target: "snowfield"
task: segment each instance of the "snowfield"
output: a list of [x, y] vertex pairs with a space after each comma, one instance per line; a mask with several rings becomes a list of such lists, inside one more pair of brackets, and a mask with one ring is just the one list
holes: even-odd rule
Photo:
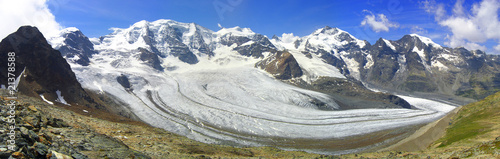
[[[341, 138], [412, 125], [426, 123], [436, 120], [456, 107], [447, 104], [413, 97], [400, 96], [419, 109], [367, 109], [332, 111], [319, 110], [311, 102], [314, 98], [328, 104], [329, 107], [338, 108], [338, 105], [325, 94], [298, 88], [284, 83], [271, 77], [268, 73], [252, 67], [253, 60], [247, 61], [233, 58], [226, 55], [216, 56], [210, 60], [216, 61], [220, 58], [228, 58], [230, 62], [223, 65], [204, 59], [197, 65], [180, 67], [174, 71], [159, 72], [143, 64], [132, 62], [116, 67], [111, 66], [115, 52], [97, 54], [93, 59], [93, 65], [87, 66], [71, 65], [82, 85], [86, 88], [110, 94], [129, 104], [133, 112], [144, 121], [154, 126], [200, 141], [210, 143], [230, 143], [242, 146], [262, 146], [262, 143], [271, 142], [273, 138], [299, 139], [322, 139]], [[128, 91], [119, 84], [116, 78], [122, 74], [127, 75], [132, 85], [132, 90]], [[170, 61], [164, 65], [179, 65], [184, 64]]]
[[[264, 58], [245, 57], [233, 50], [238, 44], [225, 45], [221, 44], [221, 37], [228, 35], [242, 36], [250, 39], [257, 34], [246, 28], [223, 28], [217, 33], [193, 24], [181, 23], [168, 20], [160, 20], [152, 23], [141, 21], [126, 29], [115, 28], [113, 33], [100, 40], [91, 39], [99, 53], [92, 56], [90, 66], [83, 66], [69, 62], [72, 68], [83, 87], [101, 93], [108, 94], [129, 105], [130, 109], [143, 121], [153, 126], [188, 137], [195, 140], [208, 143], [228, 144], [240, 146], [259, 146], [272, 145], [281, 141], [298, 139], [312, 141], [338, 139], [426, 123], [436, 120], [455, 108], [448, 104], [407, 96], [400, 96], [418, 109], [363, 109], [330, 111], [320, 110], [314, 103], [320, 102], [333, 109], [338, 109], [339, 105], [326, 94], [299, 88], [275, 79], [268, 73], [255, 67], [255, 63], [271, 56], [269, 52], [263, 52]], [[201, 39], [213, 52], [213, 57], [195, 50], [194, 51], [199, 62], [193, 65], [182, 62], [177, 57], [167, 54], [160, 58], [161, 64], [165, 69], [164, 73], [152, 68], [139, 59], [139, 47], [150, 49], [142, 36], [157, 32], [155, 47], [164, 54], [170, 49], [171, 45], [163, 40], [167, 25], [175, 27], [185, 45], [197, 47], [201, 44], [191, 39]], [[300, 52], [306, 47], [305, 43], [297, 46], [293, 43], [300, 38], [289, 34], [284, 34], [281, 41], [272, 40], [278, 48], [287, 48], [296, 59], [305, 74], [301, 78], [308, 82], [313, 81], [322, 76], [346, 78], [337, 68], [326, 63], [316, 53], [308, 56]], [[339, 57], [348, 53], [336, 50], [349, 42], [338, 40], [344, 31], [337, 29], [324, 30], [320, 29], [310, 36], [305, 37], [309, 44], [323, 48]], [[118, 83], [117, 78], [123, 75], [127, 77], [131, 85], [131, 89], [126, 89]], [[363, 47], [366, 43], [348, 34], [344, 34], [349, 36], [355, 44]], [[370, 68], [373, 64], [373, 58], [368, 54], [368, 63], [363, 67]], [[242, 42], [242, 46], [253, 44], [257, 41]], [[348, 64], [358, 67], [359, 63], [353, 60]], [[64, 101], [60, 94], [60, 102]]]

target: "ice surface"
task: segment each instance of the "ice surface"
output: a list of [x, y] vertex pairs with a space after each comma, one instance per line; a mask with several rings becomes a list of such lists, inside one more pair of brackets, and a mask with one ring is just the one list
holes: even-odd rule
[[223, 35], [228, 34], [232, 34], [234, 36], [242, 36], [246, 37], [255, 35], [255, 33], [249, 28], [241, 28], [237, 26], [236, 27], [230, 28], [223, 28], [216, 32], [216, 34]]
[[392, 45], [392, 44], [389, 40], [383, 39], [383, 40], [387, 45], [388, 46], [394, 51], [396, 51], [396, 49], [394, 45]]
[[419, 49], [415, 46], [412, 51], [418, 54], [422, 61], [426, 61], [426, 56], [423, 49], [421, 50]]
[[324, 62], [323, 62], [321, 58], [314, 54], [310, 54], [312, 58], [305, 57], [307, 56], [295, 49], [289, 51], [294, 57], [304, 72], [304, 79], [309, 82], [313, 81], [320, 77], [329, 77], [342, 78], [346, 78], [337, 68]]
[[348, 70], [349, 68], [350, 75], [352, 75], [355, 79], [359, 80], [361, 79], [360, 76], [359, 66], [360, 64], [353, 58], [348, 57], [349, 53], [342, 51], [340, 54], [340, 55], [344, 61], [347, 66]]
[[371, 54], [367, 54], [366, 56], [367, 62], [364, 67], [364, 69], [369, 69], [374, 65], [374, 61], [372, 55]]
[[398, 68], [397, 73], [402, 73], [406, 71], [407, 67], [406, 55], [404, 54], [399, 54], [397, 59], [399, 66], [399, 70]]
[[43, 95], [43, 94], [38, 95], [41, 97], [43, 101], [47, 102], [49, 104], [53, 105], [54, 103], [46, 99]]
[[61, 91], [57, 90], [56, 93], [58, 97], [56, 100], [56, 101], [69, 106], [69, 105], [71, 105], [66, 102], [61, 94]]
[[447, 71], [448, 69], [448, 67], [447, 66], [443, 64], [439, 61], [436, 59], [432, 61], [431, 64], [432, 67], [436, 67], [439, 69], [437, 70], [443, 71]]
[[347, 41], [346, 39], [342, 39], [340, 35], [342, 34], [346, 34], [352, 38], [355, 43], [361, 48], [362, 48], [367, 44], [362, 40], [356, 39], [355, 37], [351, 35], [347, 32], [337, 28], [332, 28], [327, 30], [323, 30], [326, 28], [324, 28], [316, 30], [313, 34], [303, 37], [305, 41], [309, 41], [310, 44], [317, 47], [325, 49], [327, 51], [334, 51], [338, 48], [343, 46], [353, 41]]
[[17, 78], [16, 76], [15, 85], [14, 86], [15, 88], [13, 89], [17, 90], [17, 88], [19, 85], [19, 83], [21, 79], [21, 76], [22, 78], [25, 72], [26, 68], [26, 66]]
[[67, 34], [75, 32], [80, 31], [80, 30], [74, 27], [67, 27], [69, 28], [65, 28], [59, 31], [59, 35], [58, 36], [54, 36], [48, 37], [47, 38], [48, 43], [55, 49], [57, 50], [58, 49], [62, 46], [66, 44], [64, 42], [65, 38], [64, 35]]
[[[133, 112], [144, 121], [152, 125], [199, 141], [211, 143], [221, 143], [230, 141], [241, 145], [260, 146], [262, 142], [277, 137], [291, 139], [295, 138], [314, 139], [340, 138], [405, 126], [430, 122], [437, 119], [450, 111], [453, 107], [442, 103], [410, 97], [403, 97], [419, 109], [415, 110], [405, 109], [366, 109], [335, 111], [327, 111], [319, 110], [311, 101], [315, 99], [326, 103], [329, 107], [337, 108], [338, 106], [328, 95], [295, 87], [284, 83], [271, 77], [265, 72], [252, 66], [252, 58], [247, 59], [233, 57], [231, 52], [221, 53], [225, 50], [220, 50], [218, 54], [211, 59], [204, 59], [200, 61], [200, 65], [182, 66], [173, 71], [159, 72], [142, 64], [128, 61], [129, 65], [114, 67], [108, 64], [115, 60], [105, 56], [116, 57], [114, 53], [103, 53], [92, 58], [94, 65], [86, 66], [71, 65], [83, 86], [89, 89], [103, 91], [129, 104]], [[133, 91], [128, 91], [116, 81], [116, 77], [123, 74], [129, 78]], [[184, 63], [167, 58], [164, 63], [173, 66], [179, 66]], [[224, 65], [214, 64], [214, 60], [226, 58], [231, 62]], [[291, 51], [295, 55], [301, 59], [300, 53]]]
[[440, 59], [452, 62], [454, 65], [458, 65], [459, 63], [464, 62], [462, 58], [456, 55], [451, 54], [448, 50], [447, 52], [449, 53], [443, 53], [438, 55], [438, 59], [439, 57]]
[[431, 45], [436, 48], [443, 48], [440, 45], [434, 42], [429, 38], [421, 36], [417, 34], [410, 34], [410, 36], [416, 37], [420, 39], [420, 41], [421, 41], [427, 45], [429, 45], [427, 46]]
[[421, 50], [416, 47], [418, 46], [414, 46], [414, 47], [412, 51], [418, 54], [421, 60], [421, 64], [428, 70], [430, 70], [430, 66], [427, 63], [426, 56], [424, 50], [425, 49], [421, 49]]

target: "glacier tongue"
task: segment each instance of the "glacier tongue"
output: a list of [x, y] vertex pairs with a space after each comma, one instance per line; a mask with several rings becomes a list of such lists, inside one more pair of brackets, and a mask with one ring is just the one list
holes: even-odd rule
[[[235, 52], [219, 48], [212, 59], [202, 59], [197, 65], [189, 65], [172, 58], [165, 58], [163, 63], [169, 63], [173, 65], [183, 65], [176, 70], [161, 72], [134, 61], [134, 57], [129, 54], [113, 52], [102, 52], [92, 58], [93, 65], [83, 66], [72, 64], [72, 67], [83, 87], [98, 91], [103, 91], [129, 104], [132, 111], [142, 120], [154, 126], [200, 141], [210, 143], [229, 143], [248, 146], [261, 146], [274, 143], [276, 138], [283, 138], [288, 140], [301, 139], [327, 139], [348, 137], [411, 125], [429, 122], [441, 117], [454, 107], [441, 103], [409, 99], [412, 105], [419, 106], [420, 110], [400, 109], [365, 109], [338, 111], [326, 111], [320, 110], [310, 101], [318, 100], [333, 108], [339, 107], [328, 95], [291, 86], [273, 78], [267, 73], [253, 67], [256, 59], [249, 57], [234, 56]], [[132, 90], [123, 88], [117, 81], [117, 77], [123, 75], [128, 77], [132, 86]], [[128, 61], [126, 66], [114, 67], [110, 64], [119, 59]], [[215, 62], [220, 59], [228, 59], [228, 63], [221, 65]]]
[[[181, 23], [170, 20], [159, 20], [154, 22], [141, 21], [126, 29], [117, 29], [111, 34], [98, 39], [91, 39], [99, 53], [91, 57], [91, 65], [83, 66], [70, 63], [72, 68], [83, 87], [113, 96], [125, 103], [129, 104], [130, 109], [142, 120], [154, 126], [200, 141], [210, 143], [230, 143], [242, 146], [254, 146], [271, 145], [276, 143], [276, 139], [290, 139], [323, 140], [343, 138], [429, 122], [439, 118], [455, 107], [446, 104], [410, 97], [403, 97], [418, 109], [365, 109], [334, 111], [326, 111], [318, 109], [317, 102], [324, 103], [326, 107], [334, 109], [340, 107], [329, 95], [292, 86], [275, 79], [269, 74], [255, 67], [255, 63], [271, 55], [272, 51], [263, 51], [261, 56], [245, 56], [235, 49], [239, 47], [243, 50], [253, 46], [274, 48], [269, 45], [276, 45], [277, 48], [286, 49], [293, 55], [304, 72], [303, 80], [310, 82], [322, 76], [348, 79], [337, 67], [325, 62], [320, 53], [303, 53], [308, 45], [324, 49], [341, 60], [351, 60], [345, 65], [358, 68], [371, 68], [374, 64], [374, 57], [366, 53], [367, 63], [363, 66], [345, 51], [351, 47], [356, 47], [359, 55], [364, 53], [362, 49], [366, 43], [339, 29], [329, 28], [319, 29], [312, 35], [301, 38], [286, 33], [279, 39], [270, 39], [271, 44], [261, 35], [253, 32], [247, 28], [223, 28], [217, 33], [192, 23]], [[138, 48], [143, 48], [160, 54], [161, 65], [166, 68], [164, 72], [156, 70], [138, 59]], [[169, 54], [173, 49], [183, 48], [195, 54], [199, 61], [195, 64], [189, 64]], [[127, 77], [132, 88], [124, 88], [116, 79], [122, 75]], [[202, 52], [211, 52], [206, 56]], [[358, 69], [351, 69], [355, 74]]]
[[[74, 69], [84, 87], [96, 90], [102, 90], [130, 104], [131, 109], [143, 120], [150, 124], [200, 141], [211, 142], [232, 141], [244, 145], [260, 145], [261, 141], [271, 137], [324, 139], [346, 137], [414, 124], [429, 122], [442, 116], [451, 109], [436, 109], [442, 107], [452, 107], [442, 103], [427, 103], [413, 100], [417, 106], [422, 105], [420, 110], [398, 109], [369, 109], [338, 111], [323, 111], [318, 109], [310, 102], [312, 98], [318, 99], [332, 107], [339, 106], [325, 94], [297, 88], [283, 83], [274, 79], [264, 72], [255, 68], [241, 67], [233, 67], [199, 71], [194, 70], [188, 71], [163, 73], [152, 70], [148, 70], [131, 74], [125, 70], [115, 69], [106, 73], [100, 68], [92, 66], [86, 67], [76, 65]], [[133, 91], [128, 91], [119, 84], [115, 78], [121, 74], [128, 76], [132, 85]], [[95, 80], [100, 84], [99, 88], [94, 84]]]

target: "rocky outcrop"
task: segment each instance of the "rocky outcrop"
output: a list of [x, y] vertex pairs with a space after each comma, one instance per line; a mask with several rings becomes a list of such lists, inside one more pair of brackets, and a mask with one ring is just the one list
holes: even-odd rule
[[122, 74], [123, 75], [118, 76], [117, 78], [117, 82], [125, 88], [125, 89], [130, 90], [131, 86], [130, 82], [129, 81], [128, 77]]
[[[139, 152], [132, 150], [120, 141], [102, 134], [97, 133], [88, 129], [70, 126], [64, 119], [52, 117], [52, 114], [58, 114], [54, 112], [49, 113], [49, 106], [41, 100], [32, 100], [28, 97], [20, 96], [17, 101], [15, 112], [15, 122], [9, 123], [10, 120], [0, 120], [0, 128], [2, 132], [0, 136], [2, 143], [7, 143], [7, 140], [11, 138], [9, 134], [16, 138], [13, 149], [7, 149], [2, 146], [0, 149], [0, 158], [51, 158], [63, 159], [110, 158], [150, 158]], [[7, 108], [3, 95], [6, 91], [0, 91], [0, 105]], [[2, 117], [8, 117], [9, 113], [6, 111], [0, 111]], [[16, 127], [12, 133], [8, 125], [15, 125]], [[59, 111], [56, 108], [51, 111]]]
[[336, 67], [346, 77], [357, 80], [374, 87], [394, 92], [407, 93], [431, 94], [447, 96], [446, 98], [462, 98], [457, 96], [479, 99], [500, 90], [500, 68], [500, 59], [498, 55], [488, 55], [478, 50], [467, 50], [463, 48], [447, 48], [434, 43], [431, 39], [414, 34], [406, 35], [399, 40], [393, 41], [380, 38], [376, 43], [372, 45], [365, 41], [359, 40], [348, 33], [337, 28], [332, 28], [328, 26], [317, 30], [308, 36], [300, 37], [293, 37], [293, 43], [290, 36], [284, 41], [279, 37], [275, 37], [271, 40], [280, 48], [299, 51], [311, 58], [313, 54], [322, 59], [326, 63]]
[[285, 80], [302, 76], [303, 74], [302, 70], [293, 56], [293, 55], [288, 52], [284, 51], [278, 51], [277, 53], [271, 56], [256, 64], [256, 67], [263, 69], [274, 76], [275, 78]]
[[140, 60], [144, 62], [149, 66], [158, 70], [159, 71], [164, 71], [164, 69], [161, 65], [161, 62], [157, 54], [155, 54], [147, 50], [148, 49], [139, 48], [138, 51], [140, 52], [139, 57]]
[[57, 47], [55, 49], [60, 51], [63, 57], [74, 62], [83, 66], [87, 66], [91, 63], [89, 59], [93, 54], [97, 54], [97, 51], [94, 50], [94, 45], [90, 42], [89, 38], [84, 35], [81, 31], [75, 28], [70, 28], [65, 30], [64, 29], [63, 33], [64, 34], [59, 37], [64, 39], [63, 43], [59, 46], [55, 46]]
[[[49, 45], [44, 37], [36, 27], [24, 26], [19, 28], [16, 32], [11, 34], [0, 42], [0, 69], [0, 84], [7, 85], [7, 61], [9, 52], [15, 52], [15, 74], [20, 80], [18, 88], [20, 92], [31, 96], [38, 97], [42, 95], [49, 101], [56, 101], [56, 99], [63, 98], [67, 103], [63, 104], [78, 104], [96, 108], [100, 107], [80, 85], [66, 60], [62, 57], [60, 52], [54, 49]], [[59, 90], [59, 96], [57, 93]]]
[[360, 68], [362, 73], [361, 80], [369, 84], [388, 90], [410, 92], [421, 92], [443, 94], [452, 96], [457, 95], [476, 99], [480, 99], [500, 90], [500, 84], [498, 79], [500, 79], [500, 61], [497, 55], [488, 55], [483, 52], [478, 50], [472, 51], [461, 48], [455, 48], [455, 49], [439, 46], [428, 39], [417, 35], [407, 35], [399, 40], [395, 41], [380, 39], [372, 46], [369, 52], [372, 58], [373, 64], [369, 67]]
[[243, 45], [239, 44], [238, 47], [234, 48], [237, 52], [244, 56], [251, 56], [256, 58], [260, 58], [264, 57], [262, 53], [267, 52], [274, 52], [276, 49], [274, 45], [270, 42], [268, 38], [260, 34], [256, 34], [252, 39], [245, 42], [246, 43], [252, 43], [248, 45]]

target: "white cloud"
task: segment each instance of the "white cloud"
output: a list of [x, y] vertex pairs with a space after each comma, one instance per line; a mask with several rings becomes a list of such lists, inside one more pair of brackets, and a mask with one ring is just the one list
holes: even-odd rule
[[420, 2], [423, 7], [426, 11], [426, 12], [431, 13], [435, 15], [435, 20], [438, 21], [443, 18], [446, 14], [446, 10], [444, 8], [444, 4], [437, 4], [434, 0], [428, 1], [430, 0], [425, 0], [427, 1]]
[[282, 38], [281, 40], [285, 43], [292, 43], [299, 39], [301, 38], [298, 36], [296, 36], [292, 33], [286, 34], [288, 33], [284, 33], [282, 34]]
[[427, 34], [427, 30], [425, 30], [425, 29], [418, 26], [413, 26], [410, 31], [412, 33], [422, 35]]
[[383, 31], [388, 32], [389, 30], [389, 28], [397, 28], [400, 26], [396, 23], [390, 22], [387, 17], [383, 14], [379, 14], [375, 15], [371, 12], [366, 10], [362, 11], [370, 14], [366, 15], [364, 19], [361, 23], [362, 26], [369, 25], [373, 31], [378, 32]]
[[0, 26], [0, 39], [3, 39], [11, 33], [15, 32], [19, 27], [25, 25], [29, 25], [36, 26], [46, 37], [55, 35], [61, 29], [61, 25], [55, 21], [55, 17], [50, 11], [47, 4], [47, 0], [0, 0], [0, 22], [2, 23]]
[[500, 44], [496, 46], [493, 48], [498, 52], [500, 52]]
[[477, 43], [471, 42], [468, 41], [457, 37], [458, 36], [452, 36], [448, 35], [446, 38], [446, 39], [450, 40], [444, 43], [444, 44], [448, 46], [455, 47], [463, 47], [470, 50], [487, 50], [487, 47], [484, 46]]
[[457, 0], [457, 1], [454, 6], [453, 10], [453, 14], [459, 16], [463, 16], [465, 15], [465, 11], [463, 6], [463, 2], [465, 1], [462, 0]]
[[[450, 40], [444, 44], [452, 47], [464, 47], [468, 49], [476, 49], [487, 50], [487, 48], [480, 44], [492, 39], [500, 42], [500, 22], [498, 18], [498, 12], [500, 8], [500, 2], [497, 0], [484, 0], [479, 3], [475, 3], [472, 7], [469, 14], [463, 7], [463, 0], [457, 0], [453, 8], [453, 14], [448, 16], [446, 14], [442, 14], [435, 11], [436, 6], [443, 6], [443, 4], [437, 4], [433, 1], [428, 1], [422, 2], [426, 11], [434, 14], [439, 25], [449, 28], [453, 34], [446, 39]], [[497, 51], [500, 51], [497, 47], [493, 48]]]
[[443, 21], [439, 22], [440, 25], [448, 27], [453, 33], [456, 38], [461, 39], [466, 39], [473, 42], [483, 42], [487, 40], [486, 37], [477, 24], [475, 23], [470, 19], [458, 17], [454, 17], [456, 18], [450, 18]]

